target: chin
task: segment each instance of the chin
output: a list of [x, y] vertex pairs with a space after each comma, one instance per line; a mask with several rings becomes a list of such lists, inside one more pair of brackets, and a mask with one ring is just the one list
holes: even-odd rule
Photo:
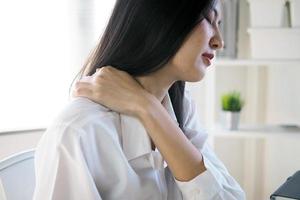
[[190, 82], [199, 82], [204, 79], [205, 75], [205, 73], [197, 73], [199, 74], [196, 73], [192, 75], [194, 76], [192, 77], [190, 77], [185, 81]]
[[190, 70], [182, 71], [181, 72], [179, 79], [180, 80], [188, 82], [198, 82], [202, 80], [205, 76], [206, 71], [205, 66], [201, 65], [193, 65], [193, 66], [188, 69]]

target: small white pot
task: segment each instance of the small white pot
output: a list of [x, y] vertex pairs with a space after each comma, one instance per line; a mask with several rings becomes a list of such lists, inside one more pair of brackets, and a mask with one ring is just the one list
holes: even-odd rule
[[298, 27], [299, 29], [300, 25], [300, 1], [298, 0], [289, 0], [290, 4], [291, 24], [292, 27]]
[[284, 9], [286, 1], [287, 0], [248, 0], [250, 8], [250, 24], [252, 28], [257, 27], [282, 27], [284, 22]]
[[239, 125], [240, 113], [240, 112], [223, 111], [222, 112], [222, 125], [225, 129], [230, 130], [237, 130]]

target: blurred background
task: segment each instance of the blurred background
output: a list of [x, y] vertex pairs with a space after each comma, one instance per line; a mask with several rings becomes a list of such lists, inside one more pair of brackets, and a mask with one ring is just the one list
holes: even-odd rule
[[[210, 135], [209, 140], [220, 158], [245, 191], [248, 200], [258, 200], [267, 199], [287, 178], [300, 168], [300, 78], [300, 17], [300, 4], [299, 0], [224, 0], [222, 30], [226, 47], [219, 52], [213, 67], [208, 68], [205, 79], [197, 83], [186, 83], [196, 101], [201, 122]], [[81, 68], [85, 60], [101, 36], [109, 17], [115, 1], [91, 0], [18, 0], [16, 1], [0, 1], [0, 78], [0, 160], [23, 150], [34, 148], [48, 125], [69, 100], [69, 90], [73, 79]]]

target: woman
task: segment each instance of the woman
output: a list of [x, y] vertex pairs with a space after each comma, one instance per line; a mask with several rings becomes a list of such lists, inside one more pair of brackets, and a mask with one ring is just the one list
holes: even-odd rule
[[81, 81], [77, 82], [73, 94], [74, 98], [47, 130], [38, 145], [35, 158], [36, 172], [36, 187], [33, 199], [92, 200], [109, 199], [132, 200], [193, 200], [245, 199], [244, 193], [235, 180], [230, 176], [225, 167], [216, 156], [206, 141], [207, 135], [200, 126], [194, 101], [184, 87], [185, 81], [195, 82], [203, 79], [206, 70], [218, 49], [222, 48], [223, 44], [218, 25], [221, 19], [221, 2], [211, 0], [117, 0], [114, 10], [100, 42], [81, 71]]

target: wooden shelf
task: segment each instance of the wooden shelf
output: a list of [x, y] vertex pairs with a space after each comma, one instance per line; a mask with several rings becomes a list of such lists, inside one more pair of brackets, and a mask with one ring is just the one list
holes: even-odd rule
[[221, 66], [266, 66], [283, 65], [300, 66], [300, 59], [289, 59], [285, 60], [279, 59], [217, 59], [214, 64], [214, 65]]

